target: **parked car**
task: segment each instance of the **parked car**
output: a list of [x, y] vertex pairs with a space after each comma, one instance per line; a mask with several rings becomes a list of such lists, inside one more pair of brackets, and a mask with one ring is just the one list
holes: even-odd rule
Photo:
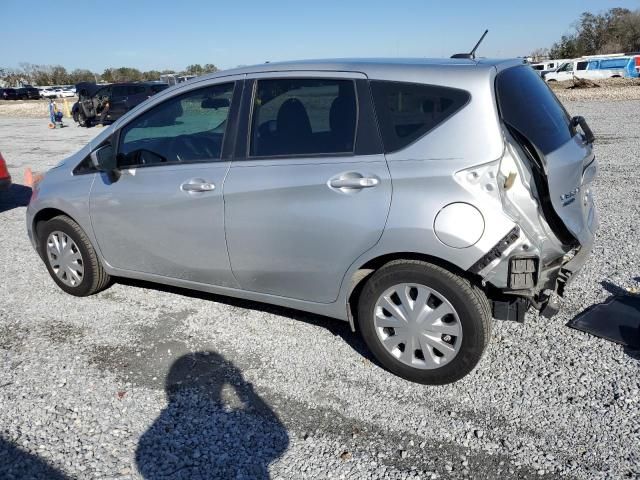
[[299, 309], [348, 321], [362, 336], [380, 363], [395, 374], [417, 382], [436, 384], [455, 381], [474, 369], [489, 341], [492, 318], [522, 321], [530, 306], [551, 315], [557, 306], [549, 294], [562, 294], [589, 256], [598, 222], [591, 189], [597, 166], [592, 146], [594, 138], [583, 117], [571, 118], [539, 76], [520, 60], [415, 60], [343, 60], [268, 64], [207, 75], [162, 92], [122, 116], [79, 151], [48, 172], [35, 189], [27, 213], [28, 235], [55, 283], [68, 294], [86, 296], [106, 288], [112, 276], [136, 278]]
[[0, 95], [3, 100], [15, 100], [19, 99], [17, 90], [13, 88], [2, 88], [4, 89], [0, 89]]
[[17, 94], [19, 99], [27, 100], [28, 99], [40, 99], [40, 93], [38, 89], [31, 86], [26, 86], [21, 88], [17, 89]]
[[75, 93], [71, 91], [64, 88], [57, 88], [53, 90], [54, 95], [55, 94], [56, 98], [68, 98], [75, 97]]
[[39, 88], [40, 98], [44, 99], [57, 98], [57, 95], [52, 88]]
[[636, 56], [618, 56], [620, 57], [590, 59], [587, 69], [588, 71], [597, 70], [604, 70], [609, 71], [613, 70], [621, 72], [621, 76], [628, 78], [637, 78], [640, 74], [636, 66], [640, 63], [640, 57]]
[[568, 61], [566, 60], [547, 60], [547, 61], [536, 63], [531, 64], [531, 67], [535, 70], [542, 76], [548, 72], [556, 70], [559, 66]]
[[6, 162], [1, 153], [0, 154], [0, 191], [7, 190], [11, 186], [12, 180], [7, 167]]
[[72, 114], [75, 121], [81, 126], [91, 126], [98, 120], [105, 108], [107, 109], [104, 120], [105, 123], [111, 123], [145, 100], [168, 87], [167, 83], [155, 82], [146, 82], [124, 83], [102, 85], [88, 82], [83, 82], [76, 85], [79, 99], [72, 107]]
[[579, 59], [563, 63], [557, 70], [545, 73], [544, 76], [545, 81], [559, 81], [570, 80], [575, 77], [593, 80], [597, 79], [625, 77], [625, 68], [596, 68], [597, 62], [592, 59]]

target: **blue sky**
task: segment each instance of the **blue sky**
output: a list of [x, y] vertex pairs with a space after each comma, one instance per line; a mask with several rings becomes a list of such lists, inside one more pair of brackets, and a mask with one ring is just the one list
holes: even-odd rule
[[144, 69], [181, 69], [192, 63], [214, 63], [220, 68], [290, 59], [344, 57], [442, 57], [470, 49], [486, 27], [491, 31], [478, 52], [481, 56], [504, 57], [525, 55], [538, 47], [547, 47], [569, 29], [581, 12], [587, 10], [597, 12], [613, 7], [640, 8], [640, 0], [475, 0], [424, 1], [370, 0], [360, 1], [334, 0], [289, 2], [274, 0], [252, 1], [126, 0], [86, 1], [2, 0], [2, 24], [0, 30], [0, 66], [16, 67], [20, 62], [39, 64], [60, 64], [69, 69], [88, 68], [99, 72], [110, 66], [128, 66]]

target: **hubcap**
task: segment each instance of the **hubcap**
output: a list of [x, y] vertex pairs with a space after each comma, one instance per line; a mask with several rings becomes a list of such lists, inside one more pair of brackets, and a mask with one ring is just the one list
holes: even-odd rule
[[80, 250], [72, 239], [65, 233], [58, 231], [54, 231], [47, 237], [47, 257], [50, 265], [56, 276], [65, 284], [72, 287], [79, 285], [82, 281], [84, 273], [84, 262]]
[[459, 352], [462, 340], [462, 326], [458, 315], [452, 305], [443, 295], [424, 285], [406, 283], [391, 287], [379, 297], [374, 310], [374, 323], [377, 336], [386, 350], [401, 362], [412, 367], [422, 369], [431, 369], [438, 368], [450, 362]]

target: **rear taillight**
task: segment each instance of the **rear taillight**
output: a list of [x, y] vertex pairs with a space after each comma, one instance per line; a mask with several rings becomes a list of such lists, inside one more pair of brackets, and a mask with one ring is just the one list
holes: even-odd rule
[[7, 168], [6, 163], [0, 152], [0, 179], [5, 179], [10, 178], [10, 175]]

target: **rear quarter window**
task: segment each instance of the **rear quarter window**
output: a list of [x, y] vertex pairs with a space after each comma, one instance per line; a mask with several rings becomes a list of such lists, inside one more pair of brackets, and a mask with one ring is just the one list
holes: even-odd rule
[[499, 73], [496, 78], [496, 92], [500, 113], [503, 120], [508, 126], [516, 130], [545, 155], [559, 148], [570, 140], [574, 134], [569, 115], [545, 82], [532, 70], [525, 66], [517, 66], [505, 70]]
[[431, 85], [389, 81], [370, 81], [371, 88], [385, 151], [388, 153], [402, 149], [423, 136], [444, 122], [462, 108], [470, 100], [470, 95], [467, 91], [451, 88]]

